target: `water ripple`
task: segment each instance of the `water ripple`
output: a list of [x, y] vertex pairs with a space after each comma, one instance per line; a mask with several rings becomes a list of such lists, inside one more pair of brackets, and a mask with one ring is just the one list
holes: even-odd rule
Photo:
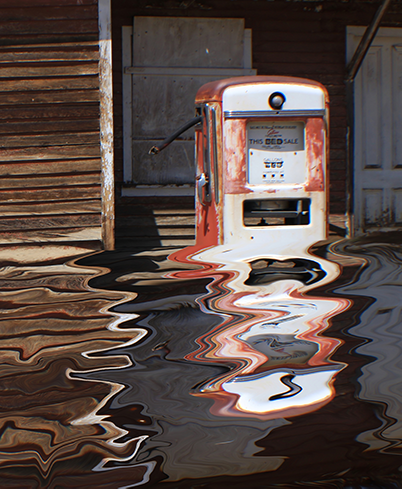
[[2, 487], [29, 488], [122, 488], [163, 486], [168, 489], [200, 487], [216, 488], [307, 487], [337, 488], [402, 487], [400, 474], [402, 434], [400, 311], [401, 251], [399, 243], [381, 243], [368, 239], [325, 244], [288, 256], [269, 255], [265, 249], [246, 254], [234, 248], [166, 250], [138, 253], [96, 253], [68, 263], [5, 266], [0, 269], [0, 349], [1, 353], [0, 440], [0, 478]]

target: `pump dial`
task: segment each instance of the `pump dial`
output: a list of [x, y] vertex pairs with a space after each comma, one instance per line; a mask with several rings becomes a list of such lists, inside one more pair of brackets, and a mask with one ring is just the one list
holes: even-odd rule
[[275, 92], [270, 95], [269, 100], [269, 104], [273, 110], [280, 110], [285, 102], [286, 100], [285, 95], [280, 92]]

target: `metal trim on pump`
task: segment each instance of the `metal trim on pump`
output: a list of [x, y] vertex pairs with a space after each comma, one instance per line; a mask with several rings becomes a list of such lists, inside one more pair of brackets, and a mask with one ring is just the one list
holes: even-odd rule
[[276, 111], [272, 110], [268, 111], [225, 111], [223, 116], [226, 118], [234, 118], [267, 117], [324, 117], [326, 113], [325, 109], [321, 109], [319, 110], [280, 110]]

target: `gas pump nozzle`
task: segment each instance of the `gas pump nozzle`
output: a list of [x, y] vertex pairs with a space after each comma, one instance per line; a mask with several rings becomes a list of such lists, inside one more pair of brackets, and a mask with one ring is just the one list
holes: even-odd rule
[[148, 154], [155, 155], [159, 153], [173, 142], [173, 141], [190, 128], [202, 121], [202, 116], [196, 116], [178, 129], [172, 134], [163, 140], [160, 146], [154, 146], [149, 150]]

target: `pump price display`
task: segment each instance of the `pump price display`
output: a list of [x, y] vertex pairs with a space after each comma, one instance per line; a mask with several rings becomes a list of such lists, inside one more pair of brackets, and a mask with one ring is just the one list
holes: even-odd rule
[[248, 161], [248, 182], [252, 184], [270, 184], [287, 183], [292, 184], [303, 183], [305, 180], [305, 148], [304, 139], [305, 128], [303, 122], [282, 121], [278, 122], [257, 122], [249, 123], [247, 127]]

